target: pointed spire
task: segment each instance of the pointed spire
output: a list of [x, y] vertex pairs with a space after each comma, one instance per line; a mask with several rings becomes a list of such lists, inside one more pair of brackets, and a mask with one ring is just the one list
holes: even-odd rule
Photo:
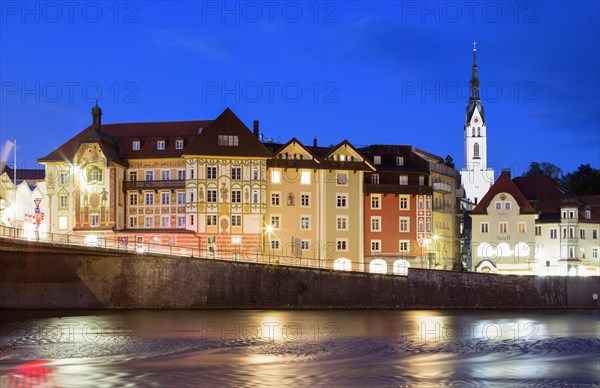
[[470, 83], [470, 101], [480, 101], [479, 85], [478, 72], [478, 68], [476, 62], [476, 50], [477, 52], [476, 46], [477, 44], [474, 40], [473, 45], [473, 56], [472, 77]]
[[101, 129], [101, 120], [102, 110], [98, 105], [98, 100], [96, 97], [96, 103], [94, 107], [92, 109], [92, 116], [93, 118], [92, 125], [95, 130], [100, 131]]

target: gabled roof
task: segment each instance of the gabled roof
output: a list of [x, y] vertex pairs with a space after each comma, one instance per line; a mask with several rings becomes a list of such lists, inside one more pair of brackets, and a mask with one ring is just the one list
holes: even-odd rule
[[[128, 123], [116, 124], [102, 124], [99, 134], [91, 125], [46, 156], [37, 161], [42, 162], [56, 162], [67, 161], [72, 162], [80, 144], [91, 142], [103, 142], [107, 147], [103, 148], [103, 152], [108, 153], [107, 158], [112, 159], [120, 158], [124, 159], [162, 157], [180, 157], [182, 150], [175, 150], [175, 140], [180, 138], [184, 140], [184, 144], [189, 143], [196, 136], [198, 129], [208, 126], [213, 120], [197, 120], [193, 121], [165, 122]], [[166, 140], [165, 150], [156, 150], [156, 142], [159, 138]], [[134, 140], [140, 140], [140, 150], [134, 152], [132, 145]], [[109, 150], [107, 145], [112, 145], [117, 148]]]
[[[318, 168], [321, 161], [312, 151], [301, 143], [298, 139], [294, 137], [284, 145], [270, 143], [265, 146], [271, 146], [273, 150], [273, 158], [267, 161], [267, 165], [270, 167], [279, 167], [286, 168], [290, 167], [303, 168]], [[311, 157], [311, 159], [282, 158], [284, 150], [294, 143], [296, 145], [307, 152]]]
[[[416, 151], [411, 145], [405, 145], [377, 144], [360, 148], [360, 150], [373, 164], [375, 156], [381, 156], [381, 164], [375, 166], [378, 171], [392, 171], [413, 172], [426, 174], [429, 173], [429, 163], [420, 155]], [[404, 157], [404, 162], [402, 166], [398, 166], [396, 160], [397, 157]]]
[[[183, 155], [208, 155], [223, 156], [246, 157], [271, 158], [271, 153], [265, 146], [249, 129], [228, 107], [227, 109], [197, 135], [188, 146], [184, 148]], [[227, 146], [218, 144], [218, 139], [219, 135], [227, 135], [238, 136], [238, 146]]]
[[473, 210], [472, 210], [471, 214], [475, 215], [480, 214], [487, 214], [487, 209], [490, 205], [491, 201], [496, 195], [504, 192], [511, 195], [516, 200], [520, 210], [520, 214], [538, 214], [528, 201], [525, 195], [520, 190], [510, 177], [510, 172], [506, 171], [503, 171], [497, 181], [492, 186]]
[[534, 207], [540, 214], [539, 221], [555, 221], [560, 219], [561, 197], [565, 194], [565, 190], [560, 187], [558, 183], [548, 176], [520, 176], [512, 180], [521, 192]]

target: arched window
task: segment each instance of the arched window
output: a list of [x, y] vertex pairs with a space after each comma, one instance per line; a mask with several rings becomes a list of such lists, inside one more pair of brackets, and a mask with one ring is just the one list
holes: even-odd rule
[[474, 146], [474, 151], [473, 153], [475, 158], [479, 158], [480, 154], [479, 156], [479, 143], [475, 143]]
[[472, 135], [474, 138], [475, 134], [475, 127], [473, 127], [472, 130]]
[[482, 128], [478, 127], [477, 128], [477, 136], [480, 137], [481, 135], [480, 129]]
[[351, 261], [348, 259], [344, 258], [340, 258], [335, 260], [333, 264], [334, 270], [349, 271], [351, 270]]
[[396, 275], [402, 275], [406, 276], [408, 273], [408, 269], [410, 265], [409, 261], [405, 259], [399, 259], [393, 262], [393, 273]]
[[378, 273], [383, 274], [387, 273], [387, 264], [384, 260], [380, 259], [375, 259], [370, 262], [369, 267], [369, 272], [372, 273]]
[[86, 177], [88, 182], [95, 182], [102, 181], [102, 170], [97, 166], [91, 166], [87, 168], [87, 172]]

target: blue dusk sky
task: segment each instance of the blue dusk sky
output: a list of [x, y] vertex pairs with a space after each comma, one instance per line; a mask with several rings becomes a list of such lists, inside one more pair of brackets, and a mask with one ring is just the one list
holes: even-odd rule
[[510, 167], [515, 175], [523, 172], [531, 161], [550, 161], [569, 173], [585, 162], [600, 168], [600, 3], [596, 1], [509, 1], [437, 2], [407, 1], [213, 2], [38, 2], [2, 1], [0, 12], [0, 76], [1, 80], [0, 141], [17, 139], [19, 167], [36, 168], [35, 160], [44, 156], [91, 123], [90, 111], [98, 93], [105, 123], [214, 119], [228, 106], [250, 127], [256, 118], [265, 137], [284, 142], [294, 136], [308, 144], [316, 136], [320, 145], [336, 144], [345, 139], [358, 146], [380, 143], [410, 144], [443, 157], [451, 154], [459, 169], [463, 164], [463, 130], [473, 55], [473, 41], [477, 41], [477, 59], [488, 132], [488, 164], [497, 171]]

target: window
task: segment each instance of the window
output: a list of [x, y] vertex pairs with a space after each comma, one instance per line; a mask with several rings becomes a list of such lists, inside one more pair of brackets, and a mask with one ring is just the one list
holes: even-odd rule
[[404, 157], [400, 156], [398, 157], [396, 157], [396, 165], [399, 166], [403, 166], [404, 164]]
[[62, 185], [66, 185], [67, 183], [67, 173], [65, 172], [60, 172], [60, 184]]
[[550, 239], [556, 239], [557, 237], [557, 229], [553, 228], [551, 229], [550, 230]]
[[87, 168], [87, 176], [88, 182], [102, 181], [102, 170], [97, 166], [91, 166]]
[[372, 194], [371, 195], [371, 209], [381, 209], [381, 197], [380, 195]]
[[175, 147], [178, 151], [179, 150], [183, 149], [184, 144], [184, 140], [182, 139], [176, 139], [175, 143]]
[[178, 180], [185, 180], [185, 170], [178, 170]]
[[183, 192], [178, 192], [177, 195], [177, 204], [185, 204], [185, 193]]
[[422, 186], [423, 186], [425, 181], [425, 177], [423, 176], [419, 176], [419, 185]]
[[348, 240], [346, 239], [336, 239], [336, 247], [337, 251], [347, 251], [348, 249]]
[[168, 228], [169, 226], [169, 216], [162, 216], [161, 219], [161, 227], [164, 228]]
[[132, 206], [136, 206], [138, 203], [138, 194], [136, 193], [130, 193], [129, 196], [129, 205]]
[[592, 258], [597, 259], [598, 257], [598, 248], [592, 248]]
[[423, 209], [424, 207], [424, 201], [423, 197], [420, 196], [418, 200], [418, 207], [419, 209]]
[[194, 203], [194, 191], [189, 191], [189, 201], [190, 203]]
[[310, 217], [308, 216], [301, 216], [301, 229], [307, 230], [310, 229]]
[[242, 191], [237, 189], [231, 191], [231, 202], [234, 203], [241, 203], [242, 201]]
[[280, 206], [280, 193], [271, 193], [271, 205], [274, 206]]
[[60, 230], [66, 230], [68, 227], [68, 217], [66, 216], [60, 216], [58, 219], [59, 225], [60, 226], [58, 226]]
[[585, 229], [580, 229], [580, 239], [584, 239], [586, 238], [585, 236], [586, 232], [585, 234]]
[[129, 228], [137, 228], [138, 224], [138, 220], [137, 217], [133, 216], [131, 217], [129, 217]]
[[257, 190], [253, 190], [252, 193], [253, 202], [254, 204], [258, 204], [259, 202], [259, 194]]
[[381, 240], [371, 240], [371, 252], [381, 252]]
[[301, 207], [310, 207], [310, 194], [308, 193], [303, 193], [305, 194], [301, 194]]
[[280, 240], [278, 239], [273, 239], [275, 240], [271, 240], [271, 249], [280, 249]]
[[92, 227], [96, 227], [99, 226], [99, 215], [97, 214], [92, 214], [90, 217], [90, 223]]
[[194, 179], [195, 175], [195, 169], [193, 168], [192, 167], [189, 171], [190, 179]]
[[574, 227], [570, 227], [569, 230], [569, 237], [570, 239], [574, 239], [575, 237], [575, 229]]
[[595, 228], [592, 232], [592, 239], [598, 239], [598, 230], [596, 229]]
[[575, 258], [575, 251], [574, 247], [569, 247], [569, 258]]
[[165, 141], [163, 140], [158, 140], [157, 143], [157, 150], [164, 150], [165, 148]]
[[508, 233], [507, 232], [507, 230], [508, 224], [506, 222], [500, 222], [499, 225], [499, 233], [504, 234]]
[[511, 202], [505, 202], [504, 206], [505, 210], [510, 210], [511, 208]]
[[591, 210], [587, 209], [584, 212], [584, 216], [586, 219], [590, 219], [591, 217]]
[[379, 216], [372, 216], [371, 219], [371, 231], [374, 232], [380, 232], [381, 230], [381, 217]]
[[166, 192], [162, 192], [164, 193], [161, 193], [161, 204], [164, 205], [169, 205], [170, 203], [170, 193]]
[[194, 215], [192, 215], [194, 214], [190, 215], [189, 220], [189, 225], [193, 226], [195, 221]]
[[63, 208], [67, 207], [67, 199], [68, 199], [67, 195], [60, 195], [59, 198], [60, 203], [59, 206]]
[[129, 171], [129, 181], [137, 181], [137, 171]]
[[217, 216], [215, 215], [207, 215], [207, 226], [216, 226], [217, 224]]
[[212, 180], [217, 179], [217, 167], [215, 166], [207, 166], [207, 175], [206, 179], [210, 179]]
[[336, 230], [348, 230], [348, 218], [344, 216], [340, 216], [336, 217]]
[[399, 184], [402, 185], [408, 185], [408, 175], [400, 175], [399, 178]]
[[260, 176], [258, 167], [253, 167], [252, 172], [252, 179], [255, 180], [259, 180]]
[[162, 173], [162, 180], [170, 180], [170, 171], [168, 170], [163, 170]]
[[207, 192], [207, 203], [216, 203], [217, 201], [217, 190], [215, 189], [208, 189]]
[[139, 151], [140, 149], [140, 141], [138, 140], [136, 140], [132, 142], [132, 147], [133, 151]]
[[304, 250], [309, 250], [310, 248], [310, 240], [302, 240], [301, 243], [301, 249]]
[[153, 205], [154, 203], [154, 194], [152, 193], [146, 193], [145, 196], [145, 204], [148, 205]]
[[177, 226], [180, 227], [185, 227], [185, 216], [181, 215], [180, 215], [178, 216], [177, 217]]
[[522, 222], [518, 222], [517, 227], [518, 225], [518, 232], [519, 234], [523, 234], [526, 233], [526, 223]]
[[301, 184], [306, 185], [312, 184], [311, 183], [311, 172], [309, 171], [302, 171], [301, 174]]
[[474, 158], [478, 158], [480, 157], [479, 148], [479, 144], [477, 143], [475, 143], [473, 148], [474, 148], [473, 152]]
[[336, 174], [336, 184], [339, 185], [347, 185], [348, 183], [348, 177], [347, 173], [343, 172], [339, 172], [337, 173]]
[[147, 170], [145, 173], [145, 180], [148, 181], [153, 181], [153, 171], [151, 170]]
[[238, 146], [239, 141], [237, 135], [218, 135], [218, 145], [221, 146]]
[[371, 184], [379, 184], [379, 174], [374, 174], [372, 175], [371, 176]]
[[374, 164], [376, 165], [380, 165], [381, 163], [381, 156], [374, 156]]
[[242, 216], [240, 215], [232, 215], [231, 218], [231, 226], [233, 227], [237, 227], [241, 226], [242, 218]]
[[541, 236], [542, 234], [542, 230], [541, 226], [535, 226], [535, 236]]
[[410, 218], [408, 217], [400, 217], [399, 222], [399, 231], [402, 232], [409, 232], [410, 230]]
[[418, 221], [418, 228], [419, 232], [423, 232], [424, 230], [424, 221], [421, 217]]
[[281, 172], [277, 170], [273, 170], [272, 172], [271, 170], [271, 182], [276, 184], [281, 183]]
[[271, 218], [271, 227], [274, 229], [279, 229], [280, 227], [280, 216], [278, 215], [272, 215]]
[[231, 170], [231, 179], [234, 180], [241, 180], [242, 178], [241, 167], [232, 167]]
[[406, 196], [400, 196], [400, 209], [404, 210], [408, 210], [409, 208], [409, 198]]
[[502, 208], [502, 203], [500, 202], [496, 202], [495, 205], [496, 210], [501, 210]]
[[348, 206], [348, 195], [346, 194], [337, 194], [337, 198], [336, 205], [337, 208], [347, 208]]
[[408, 253], [410, 249], [410, 241], [408, 240], [400, 240], [399, 243], [399, 252], [406, 253]]

